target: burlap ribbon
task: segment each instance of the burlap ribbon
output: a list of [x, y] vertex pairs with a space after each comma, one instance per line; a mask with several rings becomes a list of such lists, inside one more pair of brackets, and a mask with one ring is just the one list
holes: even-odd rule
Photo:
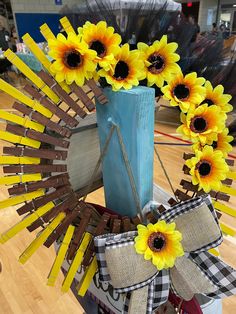
[[190, 300], [197, 293], [203, 294], [216, 298], [231, 295], [236, 293], [236, 271], [221, 261], [221, 260], [207, 252], [208, 249], [218, 246], [222, 241], [222, 235], [219, 227], [217, 218], [209, 196], [204, 196], [193, 199], [175, 206], [160, 215], [159, 219], [164, 220], [169, 223], [173, 221], [176, 223], [176, 229], [180, 231], [183, 237], [182, 244], [185, 252], [184, 256], [177, 258], [174, 268], [166, 270], [158, 271], [151, 261], [146, 261], [142, 255], [136, 253], [134, 246], [134, 239], [137, 235], [136, 231], [115, 235], [106, 235], [95, 238], [95, 246], [99, 269], [100, 280], [105, 281], [110, 281], [116, 291], [122, 293], [127, 293], [124, 308], [124, 313], [137, 314], [151, 313], [168, 300], [170, 286], [176, 294], [185, 300]]

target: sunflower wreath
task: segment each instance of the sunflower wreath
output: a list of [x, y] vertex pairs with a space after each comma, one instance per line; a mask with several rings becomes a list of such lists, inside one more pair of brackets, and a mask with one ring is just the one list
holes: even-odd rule
[[[182, 185], [185, 190], [194, 192], [194, 196], [209, 193], [215, 199], [214, 205], [217, 210], [235, 217], [236, 211], [218, 200], [229, 200], [229, 195], [236, 195], [235, 190], [229, 186], [236, 175], [230, 167], [234, 165], [228, 156], [232, 148], [230, 144], [231, 138], [225, 125], [227, 114], [233, 108], [229, 103], [231, 96], [224, 93], [224, 88], [220, 85], [213, 88], [211, 83], [193, 73], [183, 75], [178, 64], [179, 56], [176, 52], [178, 47], [176, 43], [168, 43], [166, 35], [149, 46], [144, 43], [138, 43], [136, 50], [131, 50], [128, 44], [121, 45], [121, 37], [103, 21], [95, 25], [89, 22], [75, 32], [67, 19], [63, 18], [61, 22], [67, 33], [67, 37], [61, 34], [55, 36], [46, 24], [39, 29], [48, 42], [50, 59], [43, 53], [28, 33], [22, 38], [29, 49], [42, 64], [45, 69], [37, 75], [11, 50], [5, 51], [5, 56], [25, 75], [28, 80], [23, 93], [0, 79], [0, 89], [17, 100], [12, 107], [17, 110], [18, 115], [0, 110], [0, 117], [7, 121], [6, 131], [0, 131], [0, 139], [15, 145], [4, 147], [0, 161], [6, 176], [0, 178], [0, 183], [13, 186], [7, 189], [11, 198], [0, 202], [0, 210], [9, 206], [24, 204], [17, 209], [18, 215], [26, 215], [24, 219], [1, 235], [0, 240], [3, 244], [26, 227], [31, 231], [43, 226], [42, 231], [23, 253], [20, 257], [20, 262], [24, 264], [41, 245], [50, 246], [60, 238], [61, 244], [48, 279], [49, 286], [54, 284], [64, 259], [71, 261], [71, 266], [63, 284], [63, 291], [69, 290], [77, 269], [82, 263], [85, 272], [78, 289], [80, 295], [84, 295], [98, 267], [94, 250], [93, 237], [109, 233], [119, 233], [137, 229], [141, 217], [119, 217], [113, 213], [91, 205], [80, 199], [72, 187], [65, 162], [68, 154], [69, 141], [73, 130], [86, 115], [95, 109], [94, 99], [105, 105], [107, 101], [99, 82], [104, 81], [115, 91], [122, 89], [130, 89], [146, 80], [148, 86], [156, 86], [162, 89], [163, 97], [169, 100], [171, 106], [180, 106], [182, 124], [178, 129], [185, 139], [193, 143], [193, 154], [185, 154], [184, 172], [191, 177], [191, 182], [183, 180]], [[174, 231], [174, 225], [167, 226], [160, 222], [155, 228], [164, 228], [173, 240], [176, 256], [181, 256], [183, 252], [178, 231]], [[169, 268], [173, 266], [174, 260], [154, 260], [154, 264], [160, 268], [167, 263]], [[157, 229], [158, 239], [150, 239], [157, 251], [164, 239]], [[177, 201], [185, 201], [191, 198], [187, 193], [176, 190]], [[221, 222], [222, 231], [235, 236], [235, 230]], [[142, 250], [142, 245], [136, 241], [136, 249], [139, 254]], [[149, 221], [157, 223], [152, 213], [148, 213]], [[139, 227], [139, 234], [144, 233], [143, 227]], [[172, 198], [171, 204], [176, 205]]]

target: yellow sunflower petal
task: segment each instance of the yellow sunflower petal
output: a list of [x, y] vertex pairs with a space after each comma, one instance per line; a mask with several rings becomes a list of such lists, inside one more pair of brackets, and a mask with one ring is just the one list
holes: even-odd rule
[[163, 269], [165, 265], [165, 261], [157, 255], [154, 255], [152, 258], [152, 259], [153, 264], [158, 268], [156, 269], [161, 270]]
[[147, 248], [147, 249], [144, 254], [144, 259], [146, 260], [150, 260], [152, 258], [153, 254], [151, 250], [149, 249], [151, 248]]

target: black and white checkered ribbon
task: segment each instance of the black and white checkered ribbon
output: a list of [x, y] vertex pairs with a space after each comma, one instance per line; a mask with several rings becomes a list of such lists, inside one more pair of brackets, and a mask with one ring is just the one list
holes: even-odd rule
[[[227, 265], [218, 258], [206, 251], [217, 246], [222, 242], [222, 233], [219, 238], [203, 247], [197, 249], [193, 252], [185, 254], [193, 263], [195, 263], [205, 277], [207, 277], [215, 288], [215, 291], [207, 296], [214, 298], [221, 298], [235, 294], [236, 294], [236, 271]], [[119, 292], [127, 292], [124, 308], [124, 314], [128, 313], [129, 304], [132, 291], [136, 290], [148, 285], [148, 296], [146, 313], [150, 314], [162, 304], [166, 302], [168, 298], [170, 286], [170, 278], [168, 270], [162, 270], [147, 280], [131, 286], [119, 289]], [[111, 248], [118, 248], [126, 245], [130, 245], [134, 243], [134, 239], [137, 235], [137, 230], [125, 233], [116, 235], [113, 234], [100, 236], [95, 238], [95, 249], [98, 263], [100, 279], [102, 281], [111, 281], [105, 256], [105, 252]], [[217, 217], [209, 196], [201, 196], [176, 205], [160, 215], [159, 219], [164, 220], [169, 223], [176, 219], [176, 218], [189, 212], [204, 204], [206, 204], [218, 225]]]
[[217, 290], [212, 293], [208, 294], [209, 297], [217, 299], [226, 297], [231, 296], [236, 294], [236, 270], [231, 267], [225, 263], [217, 257], [213, 255], [208, 252], [201, 252], [200, 254], [190, 253], [189, 257], [201, 270], [214, 284], [214, 285], [218, 287]]

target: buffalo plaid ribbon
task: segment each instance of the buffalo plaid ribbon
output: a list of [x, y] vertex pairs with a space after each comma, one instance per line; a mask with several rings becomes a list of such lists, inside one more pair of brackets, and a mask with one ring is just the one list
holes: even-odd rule
[[[193, 250], [186, 252], [184, 258], [191, 262], [192, 267], [197, 267], [201, 280], [199, 286], [203, 291], [194, 290], [199, 288], [190, 286], [193, 293], [202, 293], [212, 298], [221, 298], [236, 294], [236, 271], [222, 261], [218, 258], [207, 252], [210, 248], [217, 247], [222, 241], [222, 234], [219, 227], [217, 217], [209, 196], [201, 196], [176, 205], [159, 215], [159, 220], [164, 220], [168, 223], [174, 221], [179, 217], [195, 211], [205, 204], [204, 211], [209, 215], [209, 212], [214, 219], [211, 220], [211, 224], [215, 224], [216, 232], [211, 242], [205, 242], [201, 245]], [[148, 286], [147, 299], [145, 306], [147, 314], [153, 313], [159, 306], [167, 301], [170, 287], [174, 290], [174, 292], [182, 298], [184, 298], [184, 292], [180, 288], [182, 284], [178, 285], [173, 280], [175, 273], [186, 271], [175, 267], [171, 269], [158, 271], [143, 280], [136, 282], [132, 279], [132, 284], [122, 287], [113, 285], [116, 291], [122, 293], [126, 293], [126, 298], [123, 310], [125, 314], [128, 312], [131, 302], [133, 292]], [[118, 273], [122, 256], [117, 257], [117, 265], [110, 265], [107, 261], [107, 253], [111, 250], [115, 253], [117, 249], [126, 247], [132, 249], [134, 245], [134, 239], [137, 235], [137, 231], [133, 231], [120, 234], [111, 234], [95, 237], [95, 250], [97, 258], [99, 271], [99, 279], [102, 281], [109, 281], [113, 284], [113, 279], [110, 273], [112, 268], [116, 268]], [[203, 220], [193, 222], [196, 223], [202, 223]], [[190, 275], [186, 272], [186, 279]], [[204, 219], [204, 217], [199, 217], [199, 219]], [[188, 284], [188, 282], [183, 282], [183, 284]], [[126, 273], [129, 274], [129, 268]]]

